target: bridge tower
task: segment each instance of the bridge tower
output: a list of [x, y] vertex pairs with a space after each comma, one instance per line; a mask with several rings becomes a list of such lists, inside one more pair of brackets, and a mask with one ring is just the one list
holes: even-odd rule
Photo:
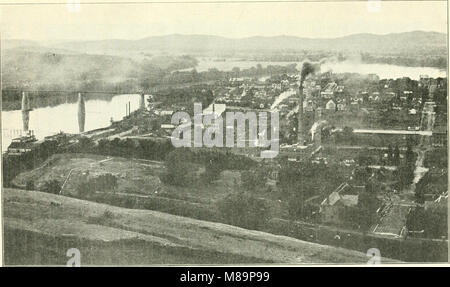
[[78, 117], [79, 131], [80, 133], [84, 132], [85, 126], [85, 119], [86, 115], [85, 108], [85, 103], [84, 96], [80, 93], [78, 93]]
[[29, 130], [29, 116], [31, 109], [32, 111], [30, 101], [27, 93], [23, 92], [22, 93], [22, 104], [21, 109], [22, 113], [23, 129], [26, 134]]

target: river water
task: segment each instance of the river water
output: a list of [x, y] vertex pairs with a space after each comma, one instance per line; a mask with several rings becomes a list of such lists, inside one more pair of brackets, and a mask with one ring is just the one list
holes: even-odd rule
[[[61, 131], [68, 133], [79, 133], [78, 118], [78, 103], [65, 103], [51, 107], [41, 107], [33, 109], [30, 113], [29, 120], [29, 129], [33, 131], [37, 139], [42, 139], [46, 136], [55, 134]], [[85, 96], [85, 108], [86, 112], [85, 123], [85, 131], [106, 127], [110, 125], [111, 118], [116, 121], [122, 119], [126, 114], [126, 106], [130, 101], [130, 108], [132, 112], [139, 108], [140, 96], [137, 94], [128, 94], [126, 95], [117, 95], [108, 100], [89, 100], [89, 96]], [[13, 138], [17, 138], [24, 133], [22, 130], [22, 113], [19, 109], [12, 111], [4, 111], [1, 113], [2, 125], [2, 151], [5, 151]]]
[[380, 79], [393, 79], [405, 77], [409, 77], [411, 79], [416, 80], [420, 79], [420, 75], [426, 75], [433, 78], [446, 77], [446, 70], [442, 70], [437, 68], [427, 67], [410, 67], [393, 65], [383, 64], [366, 64], [358, 62], [346, 61], [334, 63], [328, 62], [321, 65], [321, 71], [324, 72], [331, 70], [335, 73], [345, 73], [374, 74], [378, 75]]
[[[321, 72], [332, 71], [335, 73], [348, 73], [371, 74], [376, 74], [382, 79], [393, 79], [397, 78], [408, 77], [415, 80], [419, 79], [421, 75], [427, 75], [433, 78], [442, 77], [446, 77], [446, 70], [430, 67], [412, 67], [384, 64], [368, 64], [350, 60], [348, 61], [336, 62], [332, 61], [321, 63]], [[216, 68], [222, 71], [230, 71], [235, 67], [242, 69], [247, 69], [255, 66], [260, 63], [262, 67], [266, 67], [269, 65], [276, 65], [285, 66], [291, 64], [297, 64], [297, 69], [301, 70], [302, 62], [280, 62], [248, 61], [243, 61], [234, 59], [230, 59], [225, 61], [219, 61], [209, 58], [200, 58], [198, 64], [195, 68], [198, 72], [207, 71], [212, 68]], [[183, 70], [193, 70], [191, 68]]]

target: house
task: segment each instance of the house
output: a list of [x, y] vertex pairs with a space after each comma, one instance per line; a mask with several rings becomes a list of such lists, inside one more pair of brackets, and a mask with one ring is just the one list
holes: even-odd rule
[[408, 110], [408, 114], [413, 115], [417, 114], [417, 110], [413, 108], [413, 109]]
[[340, 86], [338, 86], [335, 82], [331, 82], [326, 85], [323, 91], [320, 92], [321, 96], [328, 99], [333, 97], [336, 91], [337, 93], [338, 91]]
[[411, 91], [403, 91], [403, 95], [401, 97], [400, 95], [400, 100], [405, 101], [406, 101], [408, 97], [412, 96], [413, 92]]
[[380, 93], [378, 92], [374, 92], [373, 94], [372, 92], [373, 100], [373, 101], [377, 102], [380, 101]]
[[396, 93], [394, 92], [386, 92], [385, 94], [385, 98], [390, 100], [391, 99], [395, 98], [396, 97]]
[[161, 129], [167, 129], [165, 130], [170, 129], [174, 129], [176, 126], [172, 124], [161, 124]]
[[159, 112], [159, 115], [164, 116], [170, 116], [175, 112], [171, 110], [163, 110]]
[[312, 100], [308, 100], [310, 101], [304, 101], [303, 104], [303, 109], [306, 111], [310, 112], [314, 111], [315, 107], [315, 105]]
[[329, 100], [326, 104], [326, 107], [324, 107], [328, 110], [336, 110], [336, 105], [333, 100]]
[[354, 101], [350, 103], [350, 109], [351, 111], [355, 111], [359, 110], [360, 106], [360, 105], [359, 101]]
[[345, 110], [346, 106], [344, 103], [338, 103], [337, 105], [337, 109], [338, 111], [342, 111]]
[[34, 135], [26, 135], [28, 136], [24, 136], [17, 138], [13, 139], [11, 143], [8, 147], [7, 152], [10, 155], [20, 155], [31, 151], [38, 146], [36, 144], [37, 140]]
[[447, 203], [448, 199], [448, 191], [446, 191], [433, 200], [424, 202], [424, 206], [425, 210], [433, 210], [439, 208], [443, 208], [445, 211], [448, 205]]
[[432, 145], [436, 147], [446, 147], [448, 144], [448, 134], [447, 127], [445, 126], [436, 126], [433, 131], [432, 138]]
[[428, 86], [430, 82], [430, 79], [428, 75], [420, 75], [419, 83], [419, 87], [426, 86]]
[[351, 186], [347, 183], [342, 183], [339, 187], [323, 200], [320, 206], [320, 211], [322, 222], [327, 223], [341, 224], [347, 220], [358, 205], [359, 193], [357, 189]]
[[209, 115], [213, 114], [217, 117], [222, 115], [222, 114], [226, 109], [226, 104], [219, 104], [213, 103], [203, 110], [203, 115]]
[[438, 86], [436, 85], [438, 84], [430, 84], [428, 90], [429, 88], [429, 93], [431, 97], [433, 97], [436, 91]]
[[298, 104], [299, 100], [299, 98], [295, 97], [291, 97], [287, 99], [288, 103], [291, 103]]

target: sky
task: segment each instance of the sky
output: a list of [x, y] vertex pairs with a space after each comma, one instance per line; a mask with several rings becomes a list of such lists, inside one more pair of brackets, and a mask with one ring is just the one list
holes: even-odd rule
[[[6, 39], [23, 39], [39, 41], [72, 40], [132, 39], [139, 39], [150, 36], [172, 34], [202, 34], [215, 35], [233, 38], [240, 38], [252, 36], [270, 36], [285, 35], [315, 38], [333, 38], [359, 33], [385, 34], [421, 30], [447, 33], [447, 3], [443, 1], [387, 1], [379, 2], [375, 0], [334, 2], [298, 2], [266, 3], [260, 2], [238, 3], [163, 3], [129, 4], [88, 4], [81, 0], [80, 10], [70, 9], [66, 2], [75, 0], [54, 0], [57, 4], [25, 5], [7, 4], [8, 0], [0, 0], [1, 38]], [[16, 2], [52, 2], [41, 0], [16, 0]]]

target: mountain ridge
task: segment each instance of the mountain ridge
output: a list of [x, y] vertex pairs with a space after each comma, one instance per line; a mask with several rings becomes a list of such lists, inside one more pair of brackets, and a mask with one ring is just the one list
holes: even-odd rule
[[[69, 41], [57, 44], [47, 45], [39, 44], [46, 47], [73, 50], [80, 52], [97, 52], [125, 50], [136, 51], [192, 52], [225, 51], [237, 52], [242, 51], [253, 51], [257, 50], [264, 51], [291, 50], [295, 51], [308, 50], [326, 50], [377, 53], [411, 53], [418, 52], [443, 53], [446, 48], [447, 35], [439, 32], [417, 31], [383, 34], [361, 33], [333, 38], [310, 38], [286, 35], [270, 36], [255, 36], [240, 38], [230, 38], [221, 36], [201, 34], [172, 34], [146, 37], [134, 40], [115, 39], [80, 41]], [[20, 47], [17, 42], [13, 47]], [[13, 41], [25, 41], [17, 39]], [[5, 44], [10, 40], [4, 40]], [[7, 43], [5, 48], [9, 48]], [[25, 43], [30, 45], [29, 41]]]

